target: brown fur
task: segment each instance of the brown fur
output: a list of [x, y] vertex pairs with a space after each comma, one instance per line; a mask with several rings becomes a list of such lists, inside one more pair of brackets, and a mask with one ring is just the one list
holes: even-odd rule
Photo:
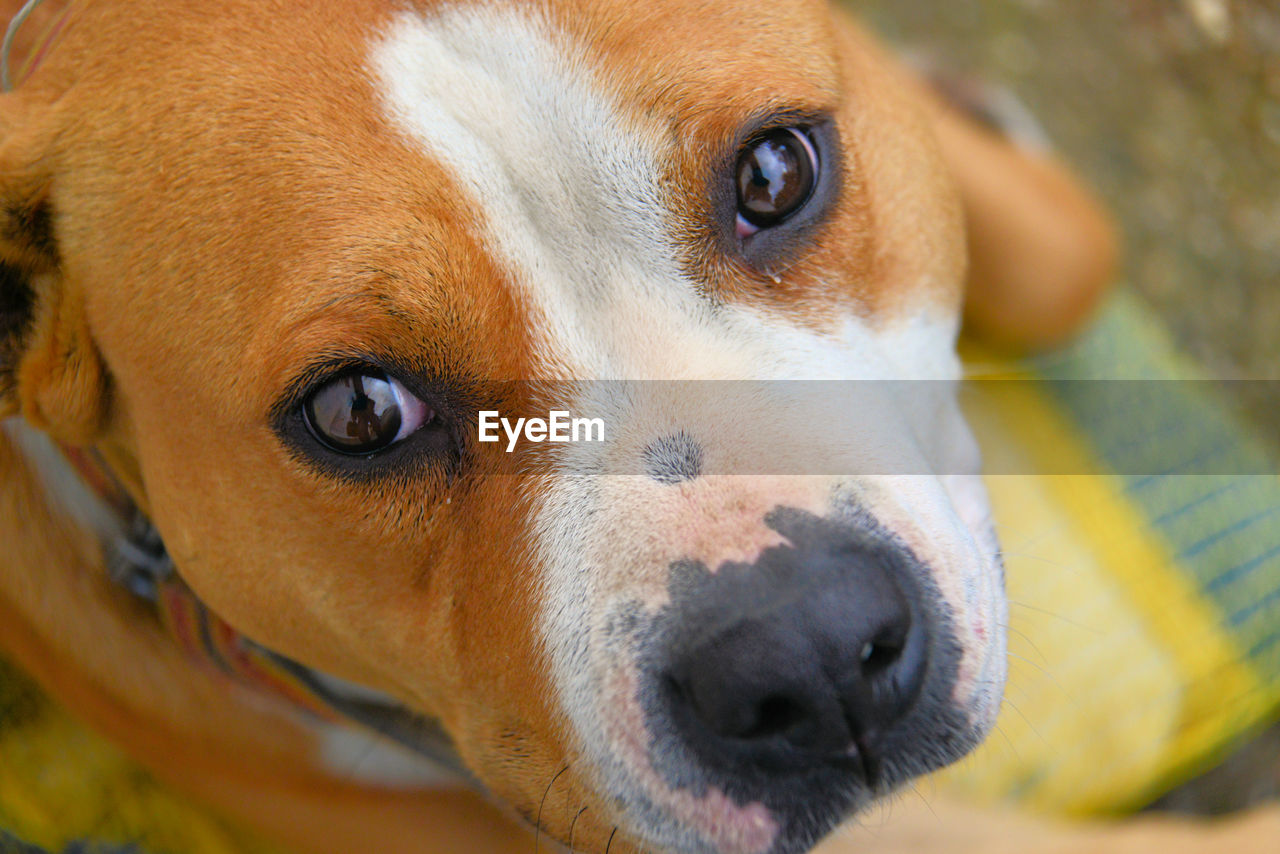
[[[336, 340], [353, 349], [396, 341], [396, 355], [440, 372], [509, 380], [533, 376], [527, 313], [485, 251], [475, 223], [443, 200], [459, 195], [445, 169], [422, 170], [422, 155], [386, 133], [364, 84], [333, 75], [389, 14], [384, 3], [167, 2], [153, 4], [81, 3], [55, 51], [17, 93], [0, 98], [0, 198], [4, 203], [0, 258], [23, 272], [36, 304], [31, 321], [10, 331], [17, 364], [0, 366], [0, 413], [17, 412], [66, 443], [96, 446], [160, 529], [184, 577], [211, 608], [253, 638], [309, 664], [390, 692], [442, 720], [473, 770], [519, 814], [587, 850], [602, 850], [613, 831], [608, 808], [579, 773], [547, 689], [526, 562], [527, 497], [501, 479], [476, 479], [444, 503], [440, 476], [407, 480], [396, 504], [359, 487], [339, 489], [287, 456], [262, 420], [282, 385]], [[762, 302], [819, 326], [843, 300], [874, 319], [923, 288], [935, 304], [956, 304], [963, 263], [962, 202], [974, 254], [970, 314], [977, 325], [1026, 344], [1057, 338], [1078, 320], [1109, 276], [1113, 244], [1100, 216], [1059, 172], [973, 130], [929, 101], [868, 38], [816, 0], [779, 3], [764, 33], [744, 30], [738, 16], [670, 0], [653, 4], [548, 2], [551, 13], [582, 35], [632, 111], [665, 116], [683, 139], [668, 179], [693, 212], [705, 204], [698, 165], [749, 113], [770, 102], [836, 109], [853, 179], [811, 254], [785, 272], [785, 282], [704, 256], [685, 260], [727, 299]], [[105, 579], [99, 546], [47, 506], [28, 467], [0, 437], [0, 539], [15, 546], [0, 569], [0, 644], [53, 693], [167, 779], [309, 851], [507, 851], [531, 845], [527, 833], [470, 792], [391, 794], [336, 780], [310, 764], [311, 736], [230, 685], [190, 666], [137, 605]], [[855, 270], [856, 290], [834, 295], [821, 286], [823, 269]], [[1044, 291], [1028, 292], [1027, 256], [1060, 274]], [[930, 115], [945, 148], [938, 154], [927, 129]], [[311, 572], [301, 595], [293, 573]], [[635, 850], [620, 836], [612, 851]]]

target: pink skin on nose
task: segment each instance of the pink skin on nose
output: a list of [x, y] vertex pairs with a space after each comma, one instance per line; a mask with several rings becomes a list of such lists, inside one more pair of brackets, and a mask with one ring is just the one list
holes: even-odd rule
[[[611, 553], [600, 562], [612, 565], [613, 593], [641, 602], [646, 608], [659, 608], [668, 602], [667, 570], [676, 561], [696, 561], [713, 573], [728, 564], [753, 564], [767, 548], [788, 544], [787, 539], [767, 525], [764, 517], [779, 507], [791, 507], [822, 515], [829, 507], [830, 479], [813, 477], [753, 477], [710, 475], [675, 486], [661, 486], [640, 478], [613, 480], [605, 505], [618, 508], [647, 507], [648, 513], [641, 518], [630, 512], [611, 520]], [[758, 801], [739, 806], [721, 789], [710, 787], [700, 796], [670, 786], [652, 764], [650, 739], [638, 695], [639, 676], [633, 662], [613, 659], [602, 667], [599, 707], [603, 709], [601, 734], [635, 786], [678, 826], [692, 831], [724, 854], [762, 854], [773, 847], [781, 829], [768, 807]], [[629, 544], [620, 562], [616, 548], [620, 541]], [[661, 490], [663, 501], [654, 501], [654, 490]]]
[[712, 787], [701, 797], [668, 787], [650, 763], [643, 716], [637, 699], [637, 679], [634, 665], [621, 663], [612, 669], [603, 685], [607, 706], [615, 711], [606, 724], [606, 732], [620, 757], [655, 804], [659, 805], [682, 827], [691, 828], [726, 854], [762, 854], [772, 847], [779, 830], [767, 807], [757, 801], [739, 807], [722, 790]]
[[754, 563], [764, 550], [788, 542], [781, 534], [765, 526], [761, 514], [757, 515], [755, 511], [723, 516], [712, 524], [697, 519], [675, 526], [669, 540], [670, 549], [684, 559], [700, 562], [712, 572], [725, 563]]
[[[649, 515], [639, 519], [631, 515], [617, 520], [611, 533], [610, 542], [628, 542], [628, 560], [619, 566], [618, 580], [630, 595], [636, 595], [636, 578], [652, 578], [665, 593], [665, 569], [678, 561], [696, 561], [713, 573], [725, 563], [754, 563], [765, 549], [787, 543], [785, 538], [766, 524], [765, 517], [778, 507], [790, 507], [822, 515], [827, 509], [828, 483], [823, 479], [798, 477], [756, 478], [728, 475], [712, 475], [675, 487], [658, 486], [638, 479], [617, 483], [608, 498], [609, 506], [621, 508], [648, 507]], [[654, 500], [656, 490], [662, 490], [660, 502]]]

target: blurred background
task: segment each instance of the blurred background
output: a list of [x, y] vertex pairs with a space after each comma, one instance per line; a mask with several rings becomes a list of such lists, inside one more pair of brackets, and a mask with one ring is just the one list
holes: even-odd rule
[[[1120, 222], [1125, 238], [1125, 271], [1128, 282], [1160, 313], [1183, 349], [1197, 357], [1217, 376], [1244, 379], [1280, 379], [1280, 4], [1272, 0], [984, 0], [960, 3], [931, 0], [852, 0], [846, 3], [895, 45], [924, 54], [952, 70], [1009, 87], [1042, 123], [1059, 154], [1095, 187]], [[1243, 402], [1273, 437], [1280, 436], [1280, 408], [1262, 394]]]
[[[1093, 186], [1117, 219], [1124, 234], [1124, 279], [1164, 322], [1180, 347], [1217, 378], [1280, 380], [1280, 4], [1272, 0], [1121, 0], [1112, 3], [1071, 0], [986, 0], [958, 3], [929, 0], [849, 0], [848, 5], [891, 43], [953, 73], [1008, 87], [1040, 121], [1060, 156]], [[1280, 727], [1243, 742], [1221, 766], [1160, 800], [1157, 807], [1212, 814], [1280, 795]], [[1280, 448], [1280, 398], [1271, 382], [1226, 384], [1224, 391], [1273, 449]]]

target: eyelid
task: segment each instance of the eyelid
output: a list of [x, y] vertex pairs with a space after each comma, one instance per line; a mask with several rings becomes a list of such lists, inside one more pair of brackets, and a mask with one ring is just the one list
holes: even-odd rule
[[318, 359], [302, 368], [287, 385], [285, 391], [271, 407], [270, 416], [273, 423], [279, 424], [291, 414], [300, 410], [311, 396], [327, 383], [345, 374], [366, 369], [383, 370], [389, 377], [393, 375], [390, 371], [386, 371], [374, 361], [354, 354], [330, 354], [327, 358]]
[[[748, 275], [759, 276], [762, 286], [766, 281], [767, 271], [786, 268], [812, 246], [813, 236], [839, 207], [846, 171], [839, 127], [834, 116], [834, 109], [815, 107], [780, 110], [746, 121], [732, 138], [727, 138], [707, 175], [706, 192], [711, 201], [707, 233], [721, 254], [739, 264]], [[735, 167], [743, 147], [761, 136], [789, 128], [801, 129], [813, 149], [817, 163], [814, 187], [805, 204], [789, 219], [775, 227], [760, 228], [750, 233], [741, 232], [737, 209], [737, 185]]]

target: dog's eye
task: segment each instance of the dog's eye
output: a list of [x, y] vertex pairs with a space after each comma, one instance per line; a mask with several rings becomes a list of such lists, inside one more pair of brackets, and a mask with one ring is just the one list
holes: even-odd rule
[[746, 237], [762, 229], [777, 225], [800, 210], [814, 193], [819, 165], [816, 151], [806, 132], [798, 128], [781, 128], [768, 131], [750, 140], [739, 154], [736, 169], [738, 230], [739, 237]]
[[435, 413], [429, 406], [406, 390], [399, 381], [374, 368], [363, 368], [342, 373], [317, 388], [304, 402], [303, 410], [308, 427], [317, 440], [331, 450], [348, 455], [371, 454], [413, 434], [419, 428], [435, 419]]

